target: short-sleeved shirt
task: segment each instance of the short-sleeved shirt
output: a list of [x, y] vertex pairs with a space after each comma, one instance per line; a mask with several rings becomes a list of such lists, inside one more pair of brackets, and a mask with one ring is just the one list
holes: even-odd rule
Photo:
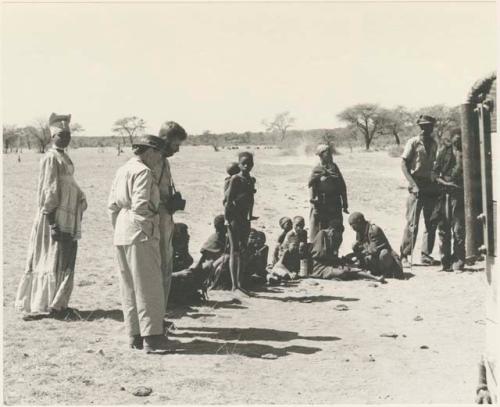
[[415, 177], [420, 178], [425, 178], [430, 180], [437, 151], [437, 144], [434, 139], [429, 140], [428, 151], [425, 147], [423, 139], [421, 135], [409, 139], [403, 152], [402, 157], [410, 166], [410, 174]]

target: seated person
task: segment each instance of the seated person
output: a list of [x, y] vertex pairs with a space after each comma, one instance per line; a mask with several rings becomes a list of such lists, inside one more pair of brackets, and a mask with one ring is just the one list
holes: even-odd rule
[[280, 256], [273, 268], [271, 274], [283, 279], [295, 279], [300, 269], [300, 260], [306, 258], [307, 258], [307, 233], [305, 229], [304, 230], [305, 224], [304, 218], [300, 216], [293, 217], [293, 227], [286, 235], [281, 248]]
[[187, 225], [183, 223], [174, 223], [174, 231], [172, 241], [173, 253], [174, 251], [173, 260], [173, 272], [181, 271], [190, 267], [193, 263], [193, 259], [189, 253], [189, 240], [190, 238]]
[[[172, 281], [171, 294], [169, 297], [173, 303], [186, 303], [190, 304], [198, 302], [206, 293], [207, 288], [212, 284], [216, 274], [225, 257], [224, 253], [226, 242], [226, 228], [223, 215], [217, 215], [214, 220], [215, 231], [202, 246], [200, 259], [193, 265], [192, 256], [180, 255], [180, 253], [186, 253], [186, 248], [182, 248], [182, 237], [179, 251], [179, 236], [184, 236], [184, 241], [187, 230], [185, 232], [178, 230], [177, 238], [174, 230], [174, 241], [175, 255], [174, 260], [176, 259]], [[179, 269], [182, 265], [188, 265], [180, 270]]]
[[264, 232], [251, 229], [248, 241], [246, 260], [247, 264], [245, 268], [247, 274], [243, 279], [243, 283], [262, 283], [266, 281], [267, 271], [266, 269], [268, 260], [269, 248], [266, 244], [266, 236]]
[[282, 248], [283, 243], [287, 233], [291, 230], [292, 230], [293, 226], [292, 219], [288, 217], [282, 217], [279, 221], [279, 226], [281, 227], [282, 231], [279, 236], [277, 240], [277, 243], [273, 253], [273, 261], [272, 263], [273, 265], [277, 263], [279, 259]]
[[312, 264], [312, 269], [309, 274], [309, 277], [314, 278], [338, 280], [351, 280], [360, 278], [365, 278], [383, 283], [385, 281], [383, 277], [377, 277], [366, 271], [346, 265], [343, 265], [338, 256], [338, 248], [341, 237], [341, 233], [335, 226], [335, 222], [330, 222], [327, 229], [323, 229], [318, 232], [314, 238], [312, 243], [310, 252]]
[[401, 279], [404, 277], [403, 270], [400, 258], [390, 245], [386, 236], [381, 228], [365, 219], [363, 214], [359, 212], [354, 212], [349, 217], [349, 224], [356, 233], [356, 241], [353, 247], [353, 252], [358, 262], [360, 268], [370, 271], [373, 275], [383, 276], [387, 278], [396, 278]]

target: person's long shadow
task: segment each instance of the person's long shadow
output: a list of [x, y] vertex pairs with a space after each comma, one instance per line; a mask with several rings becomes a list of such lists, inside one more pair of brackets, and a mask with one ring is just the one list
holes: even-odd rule
[[103, 319], [111, 319], [120, 322], [124, 321], [122, 310], [117, 309], [107, 310], [98, 309], [96, 310], [79, 310], [74, 308], [70, 308], [55, 315], [41, 314], [28, 315], [22, 318], [26, 321], [34, 321], [51, 318], [65, 322], [92, 321]]
[[255, 298], [263, 299], [279, 301], [284, 302], [299, 302], [308, 303], [317, 302], [340, 301], [348, 302], [355, 301], [359, 301], [359, 298], [344, 297], [334, 296], [321, 295], [303, 296], [298, 296], [276, 297], [261, 295], [259, 295]]
[[215, 342], [195, 339], [189, 342], [171, 341], [171, 351], [176, 354], [207, 355], [219, 355], [223, 356], [230, 355], [238, 355], [253, 358], [275, 359], [295, 353], [309, 355], [321, 351], [321, 348], [301, 346], [288, 346], [283, 348], [279, 348], [268, 345], [251, 343], [227, 342]]
[[[261, 328], [237, 328], [215, 327], [180, 327], [173, 332], [173, 336], [178, 337], [190, 338], [199, 337], [229, 341], [275, 341], [284, 342], [298, 339], [316, 341], [337, 341], [342, 339], [335, 336], [301, 336], [298, 332], [288, 331], [282, 331], [273, 329]], [[182, 331], [190, 331], [188, 332], [180, 332]]]
[[169, 311], [167, 319], [179, 319], [185, 316], [190, 318], [197, 319], [205, 317], [214, 317], [217, 315], [210, 313], [206, 313], [198, 312], [198, 309], [193, 307], [198, 307], [205, 306], [207, 302], [203, 302], [199, 305], [194, 306], [188, 305], [173, 305], [169, 306]]

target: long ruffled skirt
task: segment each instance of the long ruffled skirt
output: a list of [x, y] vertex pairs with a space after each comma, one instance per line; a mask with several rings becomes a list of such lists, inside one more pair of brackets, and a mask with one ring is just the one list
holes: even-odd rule
[[67, 308], [74, 284], [74, 274], [77, 250], [77, 241], [69, 237], [59, 242], [54, 241], [50, 236], [50, 227], [46, 215], [39, 213], [35, 220], [31, 234], [26, 267], [18, 288], [15, 303], [16, 309], [27, 313], [48, 313], [52, 310], [59, 310]]

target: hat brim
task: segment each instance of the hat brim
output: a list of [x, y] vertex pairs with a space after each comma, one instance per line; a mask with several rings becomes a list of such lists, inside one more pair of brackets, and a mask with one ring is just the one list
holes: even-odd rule
[[417, 122], [418, 125], [429, 124], [433, 124], [434, 126], [435, 122], [424, 120], [426, 121], [421, 121]]
[[147, 147], [152, 148], [158, 151], [162, 151], [163, 149], [158, 146], [146, 143], [134, 143], [133, 145], [132, 143], [132, 148], [141, 147]]

